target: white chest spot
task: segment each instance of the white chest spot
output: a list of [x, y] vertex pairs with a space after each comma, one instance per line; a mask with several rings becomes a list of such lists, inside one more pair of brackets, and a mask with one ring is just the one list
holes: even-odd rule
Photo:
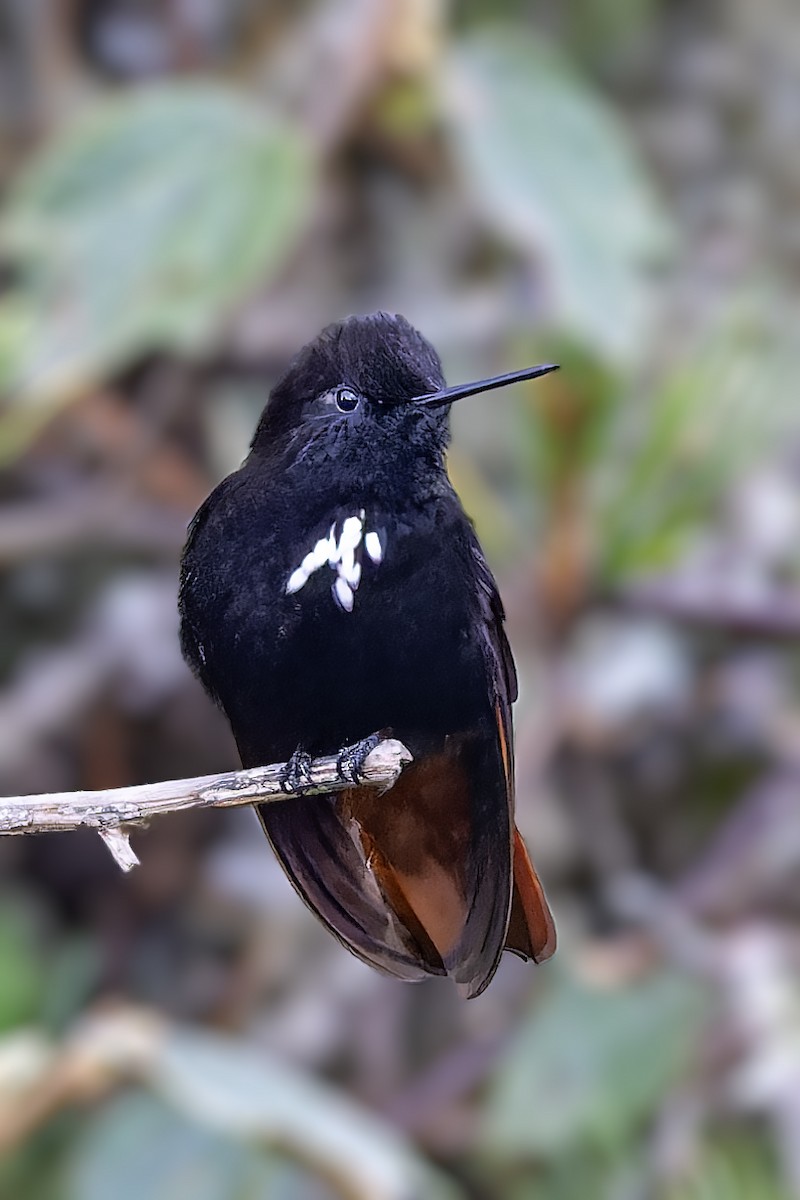
[[379, 534], [374, 531], [369, 531], [366, 535], [364, 541], [366, 551], [371, 560], [377, 565], [381, 562], [383, 552]]
[[338, 539], [336, 533], [338, 523], [334, 522], [327, 537], [318, 540], [312, 549], [305, 555], [300, 564], [290, 575], [285, 588], [286, 594], [293, 594], [301, 590], [314, 572], [327, 565], [335, 571], [336, 577], [332, 585], [332, 596], [339, 607], [346, 612], [353, 611], [355, 595], [362, 578], [362, 549], [374, 565], [378, 565], [382, 561], [384, 550], [380, 535], [374, 530], [365, 531], [365, 513], [363, 508], [359, 514], [348, 517], [342, 522]]

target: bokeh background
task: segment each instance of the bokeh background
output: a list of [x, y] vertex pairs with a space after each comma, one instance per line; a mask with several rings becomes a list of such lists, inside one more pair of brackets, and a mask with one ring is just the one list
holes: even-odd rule
[[134, 838], [143, 866], [124, 877], [94, 834], [0, 839], [0, 1195], [28, 1200], [646, 1200], [778, 1200], [800, 1195], [800, 419], [800, 16], [791, 0], [68, 0], [4, 0], [0, 6], [0, 769], [2, 794], [114, 786], [225, 769], [237, 762], [229, 733], [179, 659], [175, 605], [177, 561], [188, 518], [216, 481], [240, 462], [268, 390], [292, 353], [330, 319], [379, 307], [404, 313], [439, 347], [451, 383], [553, 357], [564, 365], [557, 377], [459, 405], [450, 468], [500, 581], [523, 685], [517, 709], [519, 819], [554, 903], [562, 942], [556, 960], [537, 970], [509, 958], [484, 997], [464, 1004], [445, 981], [406, 987], [368, 971], [325, 934], [289, 889], [248, 811], [164, 818]]

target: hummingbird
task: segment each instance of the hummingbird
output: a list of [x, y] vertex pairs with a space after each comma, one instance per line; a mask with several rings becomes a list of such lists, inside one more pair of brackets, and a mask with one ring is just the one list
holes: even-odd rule
[[[512, 711], [518, 685], [497, 584], [446, 471], [450, 406], [457, 400], [556, 370], [551, 363], [448, 388], [435, 348], [402, 316], [379, 312], [331, 324], [297, 354], [268, 396], [244, 464], [215, 487], [190, 524], [182, 559], [179, 598], [182, 654], [229, 721], [244, 767], [287, 761], [286, 787], [302, 783], [311, 756], [338, 753], [345, 789], [258, 806], [258, 816], [280, 863], [303, 900], [344, 946], [370, 965], [403, 980], [448, 975], [466, 998], [479, 995], [491, 980], [504, 949], [540, 963], [555, 951], [555, 928], [545, 894], [515, 823]], [[410, 750], [414, 760], [385, 794], [359, 784], [358, 770], [375, 742], [365, 734], [388, 730]]]

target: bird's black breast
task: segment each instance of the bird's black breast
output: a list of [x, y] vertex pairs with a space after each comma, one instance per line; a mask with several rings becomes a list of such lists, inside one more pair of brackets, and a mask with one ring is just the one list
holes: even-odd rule
[[[380, 728], [390, 727], [415, 753], [451, 734], [472, 728], [491, 718], [491, 689], [478, 630], [480, 603], [474, 565], [474, 532], [449, 487], [401, 510], [369, 497], [330, 498], [306, 493], [303, 501], [275, 490], [254, 488], [246, 475], [225, 481], [197, 517], [184, 557], [181, 603], [184, 650], [201, 678], [228, 715], [245, 762], [284, 759], [300, 744], [312, 753], [329, 753]], [[360, 535], [351, 560], [347, 548], [356, 533]], [[321, 543], [327, 538], [331, 552], [325, 560]]]

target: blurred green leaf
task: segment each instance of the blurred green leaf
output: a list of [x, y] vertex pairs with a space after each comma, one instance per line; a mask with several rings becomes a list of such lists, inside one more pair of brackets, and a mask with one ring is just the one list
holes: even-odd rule
[[167, 1100], [189, 1117], [226, 1135], [277, 1144], [303, 1162], [314, 1166], [325, 1178], [338, 1181], [343, 1195], [371, 1200], [409, 1200], [417, 1196], [432, 1200], [455, 1200], [459, 1192], [421, 1159], [401, 1137], [339, 1093], [258, 1052], [244, 1042], [198, 1031], [181, 1031], [171, 1034], [154, 1068], [153, 1083]]
[[699, 345], [666, 373], [649, 398], [619, 407], [615, 438], [605, 442], [595, 511], [602, 573], [611, 578], [666, 566], [677, 557], [695, 531], [713, 518], [721, 499], [750, 466], [798, 436], [800, 425], [793, 396], [800, 360], [795, 333], [796, 319], [775, 313], [777, 299], [750, 292], [733, 300], [713, 331], [704, 331]]
[[60, 1030], [87, 1005], [102, 976], [102, 960], [99, 947], [92, 939], [84, 935], [63, 933], [48, 953], [44, 981], [38, 1009], [39, 1020], [51, 1030]]
[[448, 452], [448, 473], [464, 507], [475, 524], [484, 547], [490, 559], [510, 557], [518, 543], [518, 535], [513, 521], [506, 506], [478, 469], [472, 457], [459, 452], [458, 448], [450, 448]]
[[582, 1147], [595, 1147], [608, 1153], [625, 1140], [654, 1109], [686, 1065], [705, 1013], [704, 994], [690, 981], [674, 974], [661, 973], [637, 984], [614, 988], [593, 988], [563, 975], [523, 1023], [501, 1066], [488, 1100], [482, 1141], [489, 1155], [514, 1159], [551, 1158]]
[[502, 1189], [503, 1200], [622, 1200], [627, 1197], [647, 1196], [664, 1200], [791, 1200], [791, 1191], [780, 1182], [774, 1158], [755, 1137], [743, 1133], [735, 1142], [732, 1138], [704, 1146], [680, 1182], [663, 1182], [663, 1172], [642, 1149], [642, 1145], [624, 1145], [613, 1155], [571, 1149], [543, 1165], [532, 1166]]
[[792, 1200], [792, 1190], [780, 1182], [774, 1159], [754, 1137], [744, 1135], [734, 1141], [730, 1139], [707, 1145], [685, 1181], [667, 1188], [663, 1200]]
[[609, 1156], [602, 1153], [572, 1150], [544, 1165], [533, 1167], [512, 1182], [508, 1189], [503, 1191], [503, 1200], [619, 1200], [644, 1194], [639, 1176], [634, 1148], [627, 1145], [621, 1151]]
[[52, 1029], [61, 1027], [83, 1006], [97, 982], [99, 966], [99, 951], [88, 938], [68, 935], [54, 945], [50, 945], [44, 934], [41, 911], [31, 895], [22, 892], [4, 897], [0, 907], [0, 1033], [30, 1023], [43, 1023]]
[[[538, 490], [546, 496], [565, 478], [581, 479], [589, 477], [605, 447], [608, 427], [614, 416], [620, 388], [619, 376], [572, 339], [564, 337], [549, 337], [543, 358], [560, 363], [561, 370], [542, 385], [529, 387], [525, 409], [527, 433], [528, 488], [532, 474]], [[539, 357], [536, 347], [530, 344], [520, 351], [520, 358]]]
[[188, 1121], [157, 1098], [141, 1093], [129, 1093], [115, 1098], [98, 1113], [76, 1144], [66, 1166], [64, 1200], [218, 1200], [332, 1200], [338, 1193], [282, 1156], [248, 1146]]
[[72, 1112], [59, 1114], [31, 1134], [24, 1142], [0, 1155], [0, 1197], [24, 1200], [66, 1200], [63, 1185], [63, 1169], [67, 1153], [75, 1144], [84, 1124], [83, 1118]]
[[101, 103], [67, 128], [17, 180], [0, 223], [0, 245], [16, 270], [16, 280], [0, 314], [0, 385], [30, 423], [23, 406], [63, 402], [89, 381], [145, 351], [162, 348], [191, 353], [203, 350], [232, 305], [280, 268], [302, 228], [311, 184], [310, 159], [296, 132], [272, 114], [218, 85], [186, 83], [132, 92]]
[[648, 268], [665, 254], [670, 238], [645, 173], [632, 151], [620, 120], [551, 47], [528, 32], [498, 28], [466, 39], [454, 52], [447, 99], [456, 149], [477, 196], [503, 236], [512, 238], [543, 262], [553, 294], [557, 322], [605, 357], [633, 362], [644, 348], [649, 308]]
[[44, 980], [40, 949], [40, 939], [32, 914], [23, 903], [7, 900], [0, 907], [0, 1032], [28, 1023], [37, 1016]]
[[658, 0], [573, 0], [565, 13], [566, 25], [564, 34], [573, 52], [588, 65], [603, 66], [607, 74], [626, 60], [636, 62], [641, 56], [641, 46], [657, 19]]

